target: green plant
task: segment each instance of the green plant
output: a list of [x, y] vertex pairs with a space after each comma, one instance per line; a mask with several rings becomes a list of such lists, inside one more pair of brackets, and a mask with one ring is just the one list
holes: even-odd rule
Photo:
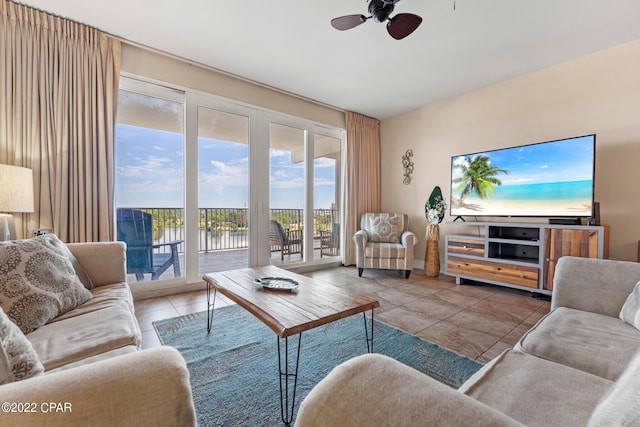
[[425, 216], [429, 224], [439, 224], [443, 220], [446, 206], [446, 202], [442, 195], [441, 190], [439, 186], [435, 186], [429, 197], [425, 203]]

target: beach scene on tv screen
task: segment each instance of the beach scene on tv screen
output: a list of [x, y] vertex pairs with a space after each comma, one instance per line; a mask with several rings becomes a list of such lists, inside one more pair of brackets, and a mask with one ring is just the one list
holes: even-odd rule
[[591, 216], [592, 203], [594, 154], [593, 145], [594, 136], [582, 137], [452, 157], [451, 208], [451, 216], [559, 216], [586, 217]]

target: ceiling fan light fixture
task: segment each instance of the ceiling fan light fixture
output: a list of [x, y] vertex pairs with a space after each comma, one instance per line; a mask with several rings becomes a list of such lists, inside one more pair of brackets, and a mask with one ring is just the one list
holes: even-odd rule
[[390, 14], [394, 11], [394, 3], [386, 2], [382, 0], [371, 0], [368, 9], [369, 13], [376, 23], [380, 23], [384, 22], [388, 19]]

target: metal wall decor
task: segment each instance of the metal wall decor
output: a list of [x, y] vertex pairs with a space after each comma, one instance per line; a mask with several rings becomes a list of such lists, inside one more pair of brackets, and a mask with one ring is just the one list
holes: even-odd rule
[[413, 151], [409, 148], [402, 157], [402, 161], [404, 172], [403, 184], [408, 185], [411, 181], [411, 175], [414, 169], [414, 164], [410, 158], [413, 157]]

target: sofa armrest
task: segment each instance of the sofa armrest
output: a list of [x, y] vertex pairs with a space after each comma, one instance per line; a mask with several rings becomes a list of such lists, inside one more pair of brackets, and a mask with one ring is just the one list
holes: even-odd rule
[[161, 347], [124, 355], [0, 386], [0, 402], [14, 402], [21, 405], [15, 409], [27, 407], [32, 412], [3, 412], [0, 418], [0, 426], [47, 426], [51, 427], [78, 426], [106, 427], [119, 426], [195, 426], [196, 422], [188, 372], [184, 360], [177, 350], [170, 347]]
[[94, 286], [99, 286], [116, 283], [126, 282], [126, 244], [122, 242], [100, 242], [74, 243], [66, 244], [80, 265], [86, 272], [89, 276]]
[[551, 307], [552, 310], [558, 307], [566, 307], [610, 316], [617, 317], [626, 299], [640, 279], [640, 263], [612, 260], [585, 258], [565, 256], [560, 258], [556, 266], [554, 277]]
[[368, 354], [351, 359], [336, 367], [320, 382], [314, 387], [301, 404], [295, 423], [295, 427], [372, 426], [384, 427], [413, 426], [523, 426], [519, 422], [393, 359], [377, 354]]

